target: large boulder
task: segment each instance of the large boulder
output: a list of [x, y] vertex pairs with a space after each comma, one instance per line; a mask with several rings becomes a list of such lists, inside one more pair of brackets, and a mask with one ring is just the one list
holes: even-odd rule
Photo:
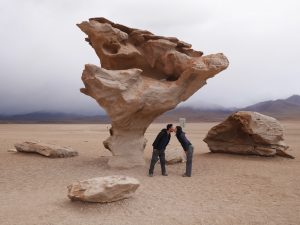
[[166, 164], [172, 164], [181, 163], [185, 161], [186, 161], [186, 157], [184, 151], [182, 149], [178, 148], [168, 148], [167, 150], [166, 148], [165, 154]]
[[265, 156], [272, 156], [277, 155], [294, 158], [285, 151], [290, 147], [284, 142], [283, 133], [283, 129], [279, 122], [274, 118], [256, 112], [244, 111], [240, 111], [231, 115], [223, 122], [211, 128], [204, 140], [208, 145], [211, 152], [233, 153], [240, 154], [247, 154]]
[[37, 142], [33, 142], [25, 141], [27, 142], [19, 143], [15, 144], [15, 147], [18, 152], [33, 153], [37, 153], [47, 157], [54, 158], [60, 158], [76, 156], [78, 155], [78, 152], [69, 147], [63, 147], [51, 144]]
[[127, 27], [123, 25], [114, 23], [104, 18], [92, 18], [77, 25], [87, 36], [86, 40], [94, 49], [101, 62], [101, 67], [95, 65], [87, 64], [82, 74], [82, 80], [85, 86], [81, 92], [95, 99], [101, 107], [105, 109], [112, 121], [112, 128], [109, 136], [103, 144], [113, 155], [108, 162], [109, 166], [116, 168], [125, 168], [143, 165], [145, 164], [143, 153], [146, 143], [144, 136], [145, 131], [155, 118], [167, 111], [173, 109], [181, 102], [186, 100], [204, 85], [208, 79], [214, 76], [228, 67], [230, 61], [221, 53], [203, 56], [203, 52], [193, 50], [189, 44], [172, 37], [157, 36], [148, 31]]
[[78, 181], [68, 186], [68, 197], [72, 200], [77, 200], [89, 202], [95, 202], [104, 203], [111, 202], [131, 197], [140, 185], [139, 181], [134, 178], [126, 176], [117, 175], [115, 176], [99, 177], [86, 180], [82, 181]]

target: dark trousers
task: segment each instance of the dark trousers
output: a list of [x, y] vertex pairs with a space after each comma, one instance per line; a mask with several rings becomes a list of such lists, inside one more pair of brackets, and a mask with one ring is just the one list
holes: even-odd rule
[[158, 159], [160, 159], [161, 169], [162, 174], [165, 174], [166, 172], [165, 163], [166, 165], [165, 158], [165, 152], [164, 150], [160, 151], [162, 150], [153, 149], [152, 157], [149, 171], [149, 174], [153, 174], [155, 165], [157, 163]]
[[185, 172], [187, 176], [191, 176], [192, 172], [192, 163], [193, 153], [194, 147], [191, 145], [189, 145], [188, 150], [184, 153], [186, 153], [187, 162], [186, 160], [186, 172]]

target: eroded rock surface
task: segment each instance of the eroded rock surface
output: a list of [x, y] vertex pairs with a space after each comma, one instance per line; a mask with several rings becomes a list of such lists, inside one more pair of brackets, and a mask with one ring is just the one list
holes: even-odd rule
[[52, 158], [60, 158], [76, 156], [78, 155], [78, 152], [69, 147], [63, 147], [51, 144], [36, 142], [30, 142], [26, 141], [28, 142], [19, 143], [15, 144], [15, 147], [18, 152], [35, 153], [41, 154], [41, 155]]
[[166, 164], [172, 164], [181, 163], [185, 161], [186, 161], [186, 157], [184, 151], [182, 149], [176, 148], [168, 148], [167, 150], [166, 148], [165, 154]]
[[116, 201], [127, 198], [131, 197], [140, 185], [139, 181], [136, 179], [131, 177], [118, 175], [116, 176], [98, 177], [82, 181], [78, 181], [68, 186], [68, 197], [72, 200], [77, 200], [89, 202], [95, 202], [104, 203]]
[[143, 151], [146, 144], [144, 133], [153, 120], [163, 113], [174, 108], [181, 102], [186, 100], [205, 84], [207, 80], [228, 67], [229, 63], [227, 59], [222, 53], [203, 56], [203, 52], [193, 50], [190, 44], [181, 41], [174, 37], [164, 37], [155, 35], [148, 31], [131, 28], [110, 21], [104, 18], [92, 18], [88, 21], [83, 22], [77, 25], [88, 36], [86, 40], [94, 49], [101, 62], [101, 67], [94, 65], [86, 64], [82, 76], [82, 80], [85, 86], [81, 92], [95, 99], [101, 107], [105, 109], [112, 121], [111, 136], [104, 142], [104, 146], [111, 151], [114, 156], [108, 162], [111, 167], [126, 168], [135, 166], [144, 165]]
[[247, 154], [265, 156], [270, 156], [279, 155], [285, 157], [294, 158], [285, 151], [290, 147], [284, 142], [283, 133], [283, 129], [278, 120], [274, 118], [255, 112], [245, 111], [241, 111], [231, 115], [223, 122], [217, 125], [210, 130], [204, 140], [208, 145], [211, 152], [235, 153], [238, 154]]

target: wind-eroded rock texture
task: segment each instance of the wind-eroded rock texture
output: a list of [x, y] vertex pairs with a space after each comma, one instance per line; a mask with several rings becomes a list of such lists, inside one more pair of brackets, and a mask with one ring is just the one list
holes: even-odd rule
[[131, 197], [135, 192], [140, 185], [140, 182], [136, 179], [131, 177], [119, 175], [114, 175], [116, 176], [98, 177], [82, 181], [78, 181], [68, 186], [68, 197], [72, 200], [77, 200], [89, 202], [96, 202], [103, 203], [112, 202]]
[[227, 59], [222, 53], [204, 56], [202, 52], [193, 50], [190, 44], [181, 41], [174, 37], [164, 37], [155, 35], [148, 31], [131, 28], [110, 21], [104, 18], [92, 18], [88, 21], [83, 22], [77, 25], [88, 36], [86, 40], [94, 49], [101, 62], [101, 67], [94, 65], [86, 64], [82, 76], [82, 80], [85, 86], [81, 92], [94, 98], [100, 106], [104, 108], [112, 121], [111, 136], [104, 142], [104, 146], [112, 152], [113, 156], [108, 162], [111, 167], [127, 168], [144, 164], [143, 151], [146, 144], [144, 133], [154, 119], [163, 113], [174, 108], [181, 102], [186, 100], [205, 84], [207, 80], [228, 67], [229, 63]]
[[242, 154], [269, 156], [279, 155], [284, 157], [295, 158], [285, 151], [290, 147], [284, 142], [283, 133], [283, 129], [278, 120], [274, 118], [255, 112], [245, 111], [241, 111], [231, 115], [223, 122], [211, 128], [204, 140], [208, 144], [210, 151], [215, 152]]
[[37, 153], [44, 156], [52, 158], [61, 158], [77, 156], [78, 152], [69, 147], [64, 147], [51, 144], [44, 143], [38, 142], [31, 142], [27, 141], [22, 143], [17, 143], [16, 142], [15, 147], [18, 152], [31, 153]]

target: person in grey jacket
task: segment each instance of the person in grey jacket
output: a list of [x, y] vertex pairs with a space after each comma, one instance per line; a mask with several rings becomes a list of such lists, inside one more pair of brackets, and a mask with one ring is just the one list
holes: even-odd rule
[[173, 132], [173, 126], [172, 124], [168, 124], [166, 128], [167, 129], [162, 129], [158, 135], [152, 145], [153, 146], [153, 150], [151, 162], [148, 175], [150, 177], [154, 176], [153, 175], [155, 165], [157, 162], [160, 158], [161, 170], [163, 176], [168, 176], [165, 166], [166, 162], [165, 161], [165, 150], [170, 140], [171, 136], [171, 134], [169, 133]]
[[194, 150], [193, 146], [190, 141], [186, 138], [185, 134], [183, 131], [181, 126], [176, 126], [175, 130], [176, 134], [176, 136], [181, 145], [182, 145], [183, 149], [185, 152], [187, 160], [186, 163], [186, 172], [181, 176], [186, 177], [191, 177], [192, 171], [192, 166], [193, 150]]

